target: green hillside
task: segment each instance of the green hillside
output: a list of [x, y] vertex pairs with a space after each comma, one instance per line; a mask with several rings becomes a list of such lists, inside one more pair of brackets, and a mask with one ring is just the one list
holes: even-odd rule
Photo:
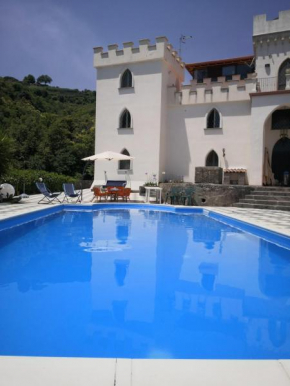
[[[0, 175], [7, 175], [10, 169], [25, 169], [40, 170], [73, 176], [79, 175], [82, 171], [84, 164], [81, 159], [94, 153], [95, 100], [96, 93], [89, 90], [80, 91], [76, 89], [68, 89], [37, 84], [32, 84], [9, 77], [0, 77], [0, 152], [1, 156], [0, 169]], [[92, 173], [92, 168], [88, 170]]]

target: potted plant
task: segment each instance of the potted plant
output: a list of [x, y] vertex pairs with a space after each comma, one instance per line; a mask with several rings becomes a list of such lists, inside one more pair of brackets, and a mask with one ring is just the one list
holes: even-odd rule
[[155, 187], [153, 186], [158, 186], [156, 178], [156, 174], [154, 172], [150, 178], [148, 178], [148, 173], [145, 173], [147, 181], [141, 186], [139, 186], [139, 195], [144, 196], [146, 191], [145, 188], [146, 186], [150, 186]]

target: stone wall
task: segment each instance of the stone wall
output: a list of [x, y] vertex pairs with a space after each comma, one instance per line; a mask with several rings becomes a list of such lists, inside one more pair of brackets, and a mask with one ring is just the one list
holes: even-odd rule
[[195, 206], [230, 206], [235, 203], [246, 196], [244, 195], [250, 194], [255, 188], [255, 186], [250, 186], [246, 185], [242, 186], [238, 185], [231, 185], [209, 184], [203, 184], [181, 183], [161, 183], [159, 187], [162, 187], [162, 197], [164, 201], [167, 194], [172, 186], [180, 186], [184, 187], [189, 186], [194, 186], [195, 190], [193, 197], [193, 201]]
[[205, 183], [218, 184], [222, 184], [223, 178], [223, 169], [220, 167], [196, 167], [195, 170], [195, 183]]

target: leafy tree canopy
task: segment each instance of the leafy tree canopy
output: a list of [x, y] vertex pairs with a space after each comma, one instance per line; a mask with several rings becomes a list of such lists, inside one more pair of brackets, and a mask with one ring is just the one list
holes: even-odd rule
[[42, 84], [44, 83], [46, 86], [46, 84], [50, 84], [52, 82], [52, 78], [50, 76], [46, 75], [42, 75], [37, 78], [37, 83]]
[[[94, 153], [95, 100], [96, 93], [88, 90], [81, 91], [48, 86], [39, 86], [11, 79], [0, 78], [0, 140], [3, 139], [2, 145], [0, 141], [1, 168], [7, 171], [8, 167], [13, 160], [15, 169], [43, 170], [50, 172], [65, 174], [73, 177], [82, 173], [84, 164], [81, 159]], [[4, 163], [4, 151], [8, 152], [5, 158], [8, 162]]]
[[35, 84], [35, 77], [33, 75], [29, 74], [30, 75], [25, 76], [23, 80], [23, 83], [30, 84]]

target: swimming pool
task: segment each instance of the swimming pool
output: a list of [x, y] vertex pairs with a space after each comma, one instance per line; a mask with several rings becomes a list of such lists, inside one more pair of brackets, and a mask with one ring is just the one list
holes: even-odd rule
[[290, 239], [201, 209], [176, 209], [160, 206], [155, 210], [149, 205], [97, 205], [98, 210], [83, 206], [83, 210], [73, 206], [59, 207], [0, 223], [0, 244], [0, 355], [124, 358], [223, 359], [290, 359]]

